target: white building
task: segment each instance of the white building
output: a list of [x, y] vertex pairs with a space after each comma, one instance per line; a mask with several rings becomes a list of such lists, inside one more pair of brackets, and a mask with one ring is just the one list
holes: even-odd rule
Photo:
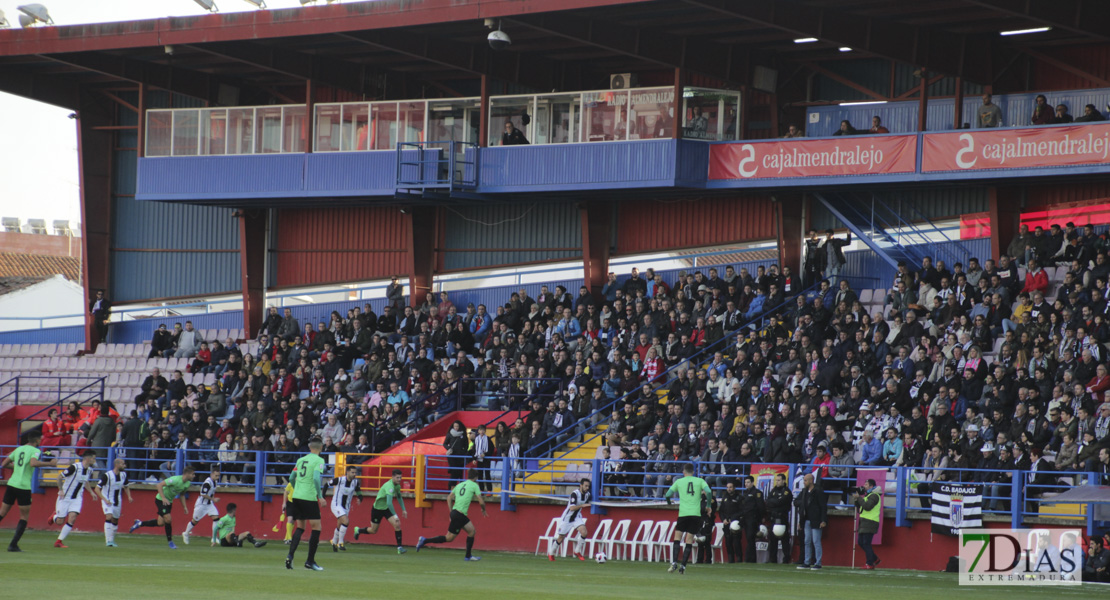
[[59, 274], [46, 278], [16, 277], [0, 278], [0, 331], [5, 331], [77, 325], [83, 325], [86, 308], [83, 287]]

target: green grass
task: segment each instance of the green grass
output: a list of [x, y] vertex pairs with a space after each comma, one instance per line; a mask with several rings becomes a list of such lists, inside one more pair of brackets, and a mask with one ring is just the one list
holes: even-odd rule
[[[664, 564], [611, 561], [604, 565], [563, 558], [554, 563], [529, 555], [485, 552], [480, 562], [466, 563], [460, 550], [429, 549], [400, 556], [390, 547], [350, 544], [348, 552], [335, 554], [323, 543], [317, 560], [326, 570], [317, 574], [302, 567], [308, 548], [302, 543], [294, 571], [284, 569], [285, 545], [272, 542], [264, 548], [211, 548], [206, 536], [194, 536], [192, 545], [171, 551], [160, 536], [118, 535], [119, 548], [104, 548], [103, 535], [75, 534], [67, 538], [68, 550], [51, 547], [56, 534], [30, 531], [21, 542], [24, 553], [0, 553], [0, 598], [226, 598], [235, 600], [292, 598], [297, 600], [354, 598], [373, 599], [449, 598], [453, 600], [530, 598], [677, 600], [699, 598], [854, 599], [859, 598], [930, 599], [950, 597], [983, 598], [1107, 598], [1107, 587], [1037, 588], [959, 588], [954, 575], [894, 570], [862, 571], [828, 567], [819, 572], [798, 571], [792, 566], [762, 565], [734, 565], [690, 566], [686, 575], [668, 574]], [[0, 542], [5, 542], [11, 530], [0, 532]]]

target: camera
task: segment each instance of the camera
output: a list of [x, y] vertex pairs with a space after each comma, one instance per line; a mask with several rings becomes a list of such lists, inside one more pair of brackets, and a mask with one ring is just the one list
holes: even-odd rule
[[493, 50], [501, 50], [506, 48], [511, 45], [512, 42], [510, 36], [499, 29], [490, 32], [487, 39], [490, 46]]
[[863, 486], [859, 486], [851, 489], [851, 493], [862, 496], [866, 494], [867, 489]]

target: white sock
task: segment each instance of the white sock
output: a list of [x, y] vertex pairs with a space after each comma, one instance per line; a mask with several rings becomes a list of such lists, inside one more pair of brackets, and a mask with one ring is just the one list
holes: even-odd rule
[[117, 531], [118, 531], [118, 525], [113, 523], [114, 524], [109, 524], [110, 530], [110, 541], [114, 543]]
[[583, 538], [579, 538], [575, 544], [575, 553], [580, 554], [583, 552], [585, 541]]
[[549, 542], [548, 555], [554, 555], [557, 553], [560, 543], [556, 540], [550, 540]]
[[345, 544], [345, 538], [348, 527], [347, 525], [340, 525], [337, 529], [337, 536], [338, 540], [337, 543], [341, 545]]
[[71, 531], [72, 527], [67, 523], [63, 525], [63, 526], [59, 535], [58, 540], [61, 541], [65, 539]]
[[191, 521], [189, 522], [188, 522], [184, 532], [185, 535], [190, 535], [194, 527], [194, 523]]
[[111, 522], [105, 522], [104, 526], [104, 530], [105, 538], [106, 542], [111, 542]]

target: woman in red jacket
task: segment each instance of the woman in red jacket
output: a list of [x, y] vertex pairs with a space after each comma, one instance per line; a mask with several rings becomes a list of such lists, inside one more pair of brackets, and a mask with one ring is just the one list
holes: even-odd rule
[[48, 418], [42, 423], [42, 447], [45, 448], [69, 445], [70, 438], [69, 437], [70, 429], [66, 423], [60, 418], [58, 410], [52, 408], [48, 413]]
[[1030, 260], [1028, 265], [1023, 292], [1031, 294], [1035, 291], [1039, 291], [1047, 296], [1049, 284], [1048, 278], [1046, 272], [1040, 268], [1036, 261]]

